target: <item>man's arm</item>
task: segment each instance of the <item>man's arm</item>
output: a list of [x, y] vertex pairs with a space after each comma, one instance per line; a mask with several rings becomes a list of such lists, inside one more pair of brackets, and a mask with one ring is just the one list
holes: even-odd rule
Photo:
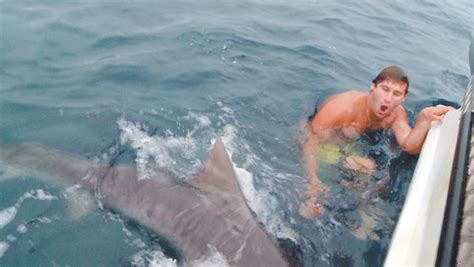
[[319, 206], [317, 202], [317, 197], [323, 192], [325, 187], [319, 179], [317, 175], [317, 166], [316, 155], [320, 144], [322, 140], [321, 132], [313, 133], [313, 129], [309, 123], [310, 130], [308, 134], [308, 139], [303, 149], [303, 157], [305, 168], [308, 178], [308, 182], [306, 186], [305, 195], [305, 201], [300, 205], [299, 210], [300, 215], [308, 219], [315, 216], [319, 213]]
[[333, 134], [333, 128], [341, 124], [340, 112], [335, 108], [338, 104], [337, 97], [334, 97], [324, 104], [315, 116], [312, 121], [307, 124], [308, 130], [308, 139], [303, 148], [303, 158], [308, 180], [305, 192], [305, 201], [300, 205], [299, 212], [302, 216], [309, 219], [315, 216], [319, 213], [319, 205], [317, 202], [318, 196], [327, 191], [326, 186], [321, 182], [317, 175], [317, 160], [316, 156], [320, 145], [324, 140]]
[[403, 150], [411, 154], [417, 154], [420, 152], [429, 129], [432, 121], [441, 121], [444, 114], [453, 109], [452, 107], [441, 105], [436, 105], [438, 106], [424, 108], [420, 113], [414, 125], [413, 129], [411, 129], [408, 123], [406, 113], [402, 108], [392, 125], [391, 128], [395, 135], [398, 142]]
[[317, 154], [322, 137], [318, 134], [309, 133], [307, 142], [304, 146], [303, 153], [303, 158], [306, 172], [308, 176], [308, 184], [316, 184], [320, 183], [320, 182], [316, 174], [317, 170], [316, 154]]

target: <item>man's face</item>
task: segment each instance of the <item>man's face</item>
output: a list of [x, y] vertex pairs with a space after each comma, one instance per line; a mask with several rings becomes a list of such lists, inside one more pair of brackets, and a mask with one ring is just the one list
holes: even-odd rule
[[387, 116], [397, 107], [406, 100], [406, 96], [407, 84], [401, 82], [390, 80], [384, 80], [376, 85], [372, 82], [370, 95], [371, 101], [370, 107], [375, 114], [379, 118], [383, 118]]

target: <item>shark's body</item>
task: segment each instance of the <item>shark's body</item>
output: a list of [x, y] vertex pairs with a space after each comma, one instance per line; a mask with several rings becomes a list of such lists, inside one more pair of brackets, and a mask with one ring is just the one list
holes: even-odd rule
[[231, 266], [288, 266], [288, 262], [283, 257], [278, 248], [263, 228], [253, 217], [243, 197], [232, 166], [221, 140], [217, 138], [205, 168], [194, 177], [186, 182], [178, 182], [164, 174], [156, 173], [149, 179], [138, 179], [136, 169], [128, 166], [104, 166], [91, 161], [28, 144], [13, 145], [0, 143], [0, 162], [24, 167], [54, 177], [70, 184], [77, 184], [98, 196], [104, 205], [129, 217], [169, 240], [183, 253], [186, 263], [209, 256], [213, 248], [223, 255]]

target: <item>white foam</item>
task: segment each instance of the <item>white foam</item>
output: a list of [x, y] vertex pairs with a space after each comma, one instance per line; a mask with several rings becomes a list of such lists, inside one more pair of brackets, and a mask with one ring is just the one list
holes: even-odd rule
[[33, 194], [34, 194], [34, 190], [30, 190], [30, 191], [24, 193], [19, 199], [15, 205], [17, 207], [18, 207], [27, 199], [31, 198], [35, 198]]
[[219, 252], [216, 248], [212, 247], [210, 247], [210, 255], [208, 255], [200, 259], [193, 261], [189, 264], [192, 267], [226, 267], [230, 266], [227, 261], [224, 255]]
[[51, 219], [50, 219], [46, 217], [38, 217], [37, 220], [42, 223], [44, 224], [48, 224], [52, 222]]
[[[284, 223], [281, 217], [275, 214], [267, 204], [267, 200], [269, 196], [269, 192], [265, 189], [260, 191], [255, 188], [254, 183], [254, 175], [247, 169], [251, 166], [258, 166], [258, 168], [265, 177], [269, 177], [283, 179], [290, 179], [295, 178], [294, 175], [288, 174], [274, 173], [274, 170], [264, 162], [254, 153], [249, 145], [238, 138], [238, 129], [235, 125], [239, 125], [234, 116], [234, 111], [230, 108], [226, 106], [221, 102], [216, 102], [223, 112], [223, 116], [219, 116], [220, 120], [225, 124], [230, 119], [234, 125], [226, 124], [223, 129], [223, 134], [222, 138], [226, 149], [230, 157], [240, 185], [240, 187], [248, 205], [257, 217], [257, 220], [264, 224], [267, 231], [271, 233], [278, 238], [289, 239], [296, 243], [297, 235], [292, 228]], [[239, 168], [233, 160], [235, 155], [244, 155], [245, 161]]]
[[121, 131], [120, 141], [122, 145], [129, 143], [132, 148], [136, 151], [136, 162], [139, 179], [147, 179], [151, 177], [147, 167], [150, 157], [154, 157], [156, 162], [163, 166], [171, 166], [177, 164], [170, 156], [166, 148], [162, 145], [163, 141], [162, 138], [158, 137], [153, 138], [148, 135], [146, 127], [138, 123], [127, 122], [124, 118], [120, 118], [117, 123]]
[[6, 242], [0, 241], [0, 258], [2, 258], [7, 250], [9, 246], [10, 245]]
[[237, 146], [238, 145], [236, 141], [237, 137], [237, 130], [234, 126], [230, 125], [226, 125], [223, 129], [224, 132], [222, 138], [225, 145], [226, 149], [230, 156], [232, 156], [234, 153], [235, 149]]
[[235, 151], [238, 146], [237, 141], [237, 130], [234, 126], [230, 125], [226, 125], [224, 128], [224, 133], [222, 137], [225, 147], [230, 157], [241, 188], [243, 194], [249, 206], [254, 212], [256, 214], [262, 214], [262, 212], [265, 212], [265, 205], [263, 199], [259, 195], [256, 190], [253, 183], [253, 174], [244, 168], [238, 167], [232, 160]]
[[[196, 122], [188, 132], [186, 136], [177, 136], [169, 129], [162, 134], [148, 135], [148, 128], [144, 125], [127, 121], [123, 118], [118, 119], [117, 123], [120, 130], [121, 145], [129, 145], [136, 153], [136, 162], [139, 179], [151, 178], [153, 166], [169, 171], [179, 177], [189, 177], [193, 175], [202, 167], [202, 163], [199, 159], [204, 157], [198, 152], [209, 148], [202, 147], [203, 139], [197, 136], [202, 134], [202, 130], [210, 128], [212, 123], [208, 117], [194, 112], [189, 112], [183, 119]], [[295, 240], [297, 236], [291, 228], [285, 225], [280, 216], [276, 216], [267, 206], [268, 191], [258, 192], [254, 185], [254, 175], [248, 169], [252, 166], [258, 166], [267, 178], [282, 174], [274, 174], [272, 168], [266, 164], [254, 154], [249, 145], [239, 138], [238, 127], [239, 125], [234, 116], [234, 111], [220, 102], [216, 103], [222, 111], [218, 118], [224, 126], [220, 134], [230, 157], [244, 196], [249, 206], [257, 216], [257, 220], [266, 225], [267, 229], [275, 236]], [[235, 161], [240, 162], [238, 167]], [[204, 132], [209, 138], [208, 132]]]
[[[235, 163], [232, 161], [233, 166], [237, 176], [243, 194], [249, 206], [254, 212], [255, 214], [259, 214], [266, 213], [265, 203], [256, 190], [253, 183], [253, 174], [244, 168], [237, 167]], [[226, 149], [229, 154], [231, 160], [238, 145], [236, 141], [237, 130], [234, 126], [226, 125], [224, 129], [223, 141]]]
[[[222, 138], [226, 149], [229, 154], [243, 194], [246, 200], [248, 205], [257, 216], [257, 220], [264, 224], [267, 230], [274, 235], [280, 238], [290, 239], [295, 243], [297, 234], [289, 227], [285, 225], [281, 218], [272, 213], [266, 203], [267, 194], [264, 192], [259, 192], [255, 189], [253, 174], [244, 167], [238, 167], [232, 159], [235, 153], [239, 148], [239, 154], [246, 154], [244, 166], [257, 165], [267, 171], [272, 168], [262, 163], [247, 144], [239, 144], [237, 139], [238, 133], [237, 128], [231, 125], [226, 125], [223, 130], [224, 130], [223, 136]], [[225, 106], [221, 106], [221, 108], [225, 108]]]
[[177, 267], [177, 263], [175, 259], [172, 259], [165, 256], [162, 251], [156, 250], [151, 250], [145, 249], [147, 250], [142, 250], [131, 256], [131, 264], [132, 266], [143, 267], [147, 266], [150, 267]]
[[193, 112], [189, 112], [189, 114], [184, 118], [191, 119], [192, 119], [198, 122], [199, 123], [198, 127], [206, 127], [211, 125], [211, 121], [210, 120], [207, 116], [200, 114], [198, 114]]
[[47, 192], [46, 192], [42, 189], [38, 189], [36, 190], [31, 190], [27, 192], [26, 192], [20, 197], [15, 206], [18, 208], [25, 200], [30, 198], [40, 200], [48, 200], [46, 201], [54, 200], [58, 199], [58, 198], [54, 196]]
[[136, 239], [132, 240], [129, 244], [135, 247], [140, 248], [145, 248], [146, 246], [146, 244], [139, 238], [134, 238]]
[[47, 193], [41, 189], [37, 189], [35, 192], [35, 190], [31, 190], [23, 194], [16, 203], [15, 205], [0, 211], [0, 229], [4, 228], [7, 225], [14, 219], [20, 207], [25, 200], [31, 198], [41, 200], [50, 200], [57, 199], [57, 198]]
[[[148, 129], [146, 126], [140, 124], [127, 121], [123, 118], [120, 118], [117, 123], [121, 132], [120, 140], [122, 145], [128, 144], [136, 151], [136, 163], [139, 179], [149, 179], [153, 173], [153, 169], [156, 167], [167, 170], [179, 177], [187, 177], [193, 175], [202, 165], [198, 155], [200, 147], [198, 147], [199, 141], [193, 136], [198, 130], [209, 126], [211, 122], [206, 116], [200, 115], [190, 112], [185, 118], [194, 120], [198, 122], [188, 133], [186, 136], [176, 136], [169, 130], [165, 131], [164, 136], [157, 135], [151, 136], [147, 133]], [[176, 159], [180, 159], [190, 165], [183, 167], [182, 164], [177, 164]]]
[[176, 260], [168, 258], [163, 255], [163, 256], [156, 257], [152, 258], [148, 266], [151, 267], [176, 267], [177, 265]]
[[48, 193], [41, 189], [37, 189], [36, 192], [36, 198], [39, 200], [54, 200], [58, 198]]
[[234, 111], [231, 109], [227, 107], [224, 107], [222, 108], [225, 113], [232, 115], [234, 114]]
[[17, 226], [17, 231], [20, 233], [26, 233], [28, 229], [27, 228], [24, 224], [21, 224]]
[[18, 239], [13, 235], [9, 234], [8, 236], [7, 234], [7, 240], [11, 242], [9, 243], [14, 242]]
[[4, 228], [7, 225], [14, 219], [18, 211], [16, 207], [10, 207], [0, 211], [0, 229]]

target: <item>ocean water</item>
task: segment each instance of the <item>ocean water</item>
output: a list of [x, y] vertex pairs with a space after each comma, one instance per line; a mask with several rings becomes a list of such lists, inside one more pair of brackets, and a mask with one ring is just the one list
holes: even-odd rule
[[[390, 180], [382, 192], [365, 197], [356, 206], [332, 205], [345, 197], [336, 190], [327, 199], [326, 212], [314, 220], [306, 220], [298, 215], [298, 205], [304, 197], [305, 175], [296, 139], [300, 136], [299, 126], [326, 97], [349, 89], [367, 91], [373, 78], [386, 65], [399, 65], [407, 71], [411, 82], [408, 101], [404, 104], [412, 124], [421, 108], [438, 103], [459, 103], [469, 78], [468, 51], [470, 36], [474, 23], [474, 5], [471, 0], [444, 1], [158, 1], [0, 1], [0, 141], [12, 143], [35, 143], [81, 157], [110, 163], [134, 165], [143, 176], [152, 166], [166, 169], [179, 180], [193, 175], [201, 168], [216, 136], [221, 136], [230, 155], [247, 201], [257, 218], [282, 247], [289, 249], [301, 266], [380, 266], [383, 262], [417, 159], [404, 153], [387, 137], [380, 133], [364, 136], [359, 142], [378, 158], [377, 177], [389, 176]], [[95, 201], [76, 193], [74, 187], [62, 188], [46, 177], [0, 164], [0, 266], [180, 266], [185, 264], [172, 244], [118, 214], [96, 208]], [[218, 252], [190, 265], [223, 266], [227, 262]], [[370, 225], [370, 236], [360, 239], [353, 232], [361, 225]]]

